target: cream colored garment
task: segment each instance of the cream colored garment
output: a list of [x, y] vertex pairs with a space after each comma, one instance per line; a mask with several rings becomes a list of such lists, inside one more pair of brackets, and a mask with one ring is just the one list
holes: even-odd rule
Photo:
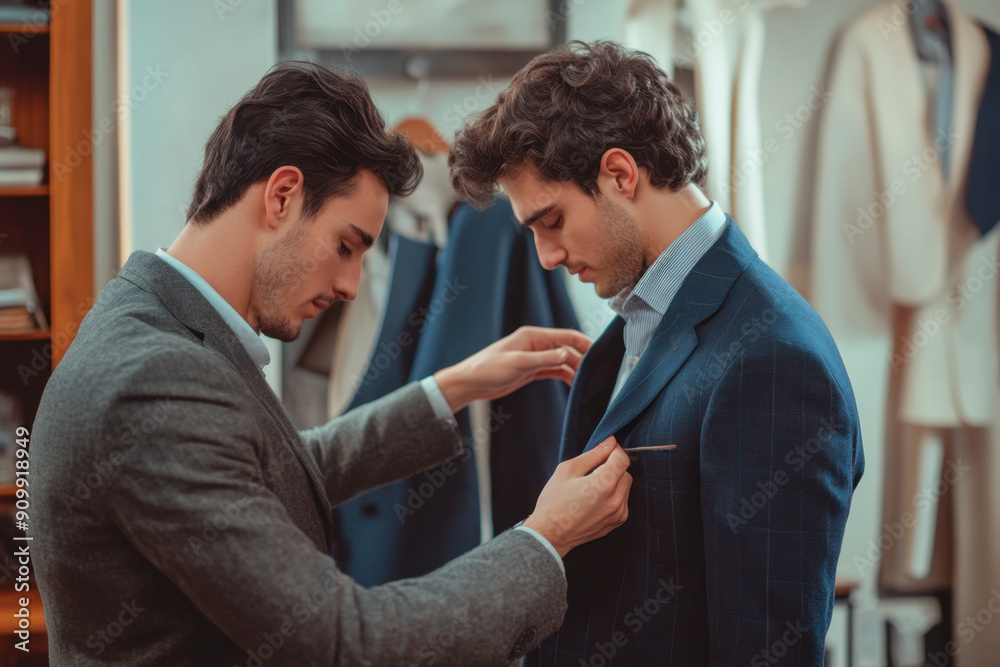
[[[996, 274], [997, 230], [981, 239], [964, 211], [964, 194], [978, 104], [988, 69], [989, 52], [983, 31], [949, 2], [955, 67], [954, 129], [951, 141], [952, 178], [944, 181], [933, 134], [932, 115], [902, 1], [893, 0], [866, 13], [847, 28], [837, 54], [820, 129], [813, 234], [811, 300], [836, 339], [857, 395], [869, 471], [879, 471], [884, 453], [884, 477], [863, 479], [857, 496], [884, 501], [881, 520], [870, 538], [880, 545], [880, 586], [903, 593], [953, 588], [955, 624], [983, 607], [993, 587], [1000, 586], [999, 499], [994, 491], [1000, 430], [993, 428], [998, 397], [997, 278]], [[960, 667], [991, 664], [1000, 651], [1000, 624], [989, 625], [955, 659]], [[935, 441], [944, 449], [942, 474], [933, 474]], [[958, 477], [949, 462], [972, 469]], [[932, 470], [931, 481], [920, 482], [921, 470]], [[880, 494], [868, 490], [885, 483]]]
[[344, 413], [352, 401], [364, 377], [378, 341], [380, 325], [384, 316], [392, 268], [390, 260], [379, 241], [365, 253], [362, 262], [362, 273], [355, 300], [343, 304], [335, 341], [328, 390], [328, 419]]
[[450, 182], [450, 170], [447, 164], [447, 155], [441, 154], [429, 155], [418, 153], [425, 173], [420, 184], [410, 196], [394, 201], [387, 215], [389, 227], [397, 233], [413, 240], [434, 244], [439, 248], [443, 248], [447, 245], [448, 231], [448, 214], [453, 204], [457, 201], [455, 192]]
[[627, 46], [650, 53], [672, 77], [675, 67], [694, 69], [696, 98], [708, 159], [707, 193], [732, 215], [762, 258], [766, 259], [767, 249], [761, 158], [764, 154], [759, 119], [759, 85], [765, 33], [764, 12], [770, 9], [803, 6], [801, 0], [634, 0], [627, 11], [625, 31]]
[[674, 79], [677, 40], [684, 38], [683, 29], [679, 24], [678, 17], [682, 0], [632, 0], [628, 6], [625, 23], [625, 43], [628, 47], [646, 52], [654, 58], [670, 79]]
[[[956, 67], [952, 179], [944, 182], [931, 131], [929, 102], [924, 93], [914, 48], [907, 25], [882, 35], [892, 20], [892, 2], [870, 11], [849, 28], [840, 47], [821, 127], [815, 215], [812, 300], [834, 334], [846, 339], [889, 341], [896, 336], [896, 353], [882, 371], [904, 374], [898, 415], [908, 423], [937, 427], [984, 426], [991, 424], [998, 374], [995, 264], [998, 234], [980, 239], [964, 208], [964, 194], [979, 98], [988, 72], [988, 48], [983, 30], [950, 4]], [[914, 309], [906, 329], [894, 331], [890, 305]]]

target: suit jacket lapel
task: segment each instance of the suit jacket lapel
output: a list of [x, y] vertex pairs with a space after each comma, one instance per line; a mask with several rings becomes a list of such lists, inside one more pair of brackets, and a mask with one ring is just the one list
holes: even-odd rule
[[624, 321], [619, 315], [608, 326], [602, 334], [591, 346], [582, 360], [571, 387], [564, 419], [562, 441], [560, 451], [560, 460], [566, 460], [581, 453], [581, 445], [587, 440], [607, 406], [624, 352], [624, 341], [623, 337]]
[[[712, 316], [720, 307], [735, 280], [757, 256], [732, 219], [727, 216], [727, 227], [720, 238], [697, 263], [670, 304], [647, 349], [621, 389], [588, 439], [583, 451], [589, 450], [611, 435], [618, 433], [644, 411], [678, 371], [700, 342], [696, 326]], [[617, 374], [617, 367], [611, 373], [614, 378]]]
[[220, 350], [233, 361], [237, 371], [247, 379], [249, 387], [266, 408], [272, 418], [279, 426], [286, 437], [286, 445], [290, 447], [308, 474], [314, 492], [317, 496], [325, 517], [329, 523], [327, 528], [332, 527], [332, 508], [325, 492], [322, 475], [314, 458], [305, 448], [298, 431], [292, 423], [287, 413], [259, 370], [240, 343], [226, 326], [226, 330], [211, 336], [206, 336], [205, 344]]
[[151, 253], [136, 250], [118, 275], [157, 295], [171, 313], [206, 345], [222, 354], [247, 383], [254, 394], [267, 410], [286, 436], [286, 445], [291, 449], [306, 471], [327, 521], [328, 530], [332, 523], [331, 507], [325, 492], [321, 474], [315, 461], [302, 442], [297, 430], [260, 371], [229, 326], [196, 288], [186, 279], [165, 262]]

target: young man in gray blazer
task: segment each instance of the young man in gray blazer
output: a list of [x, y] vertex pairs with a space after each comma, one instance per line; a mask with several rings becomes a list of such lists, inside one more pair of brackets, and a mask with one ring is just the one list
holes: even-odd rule
[[310, 431], [298, 432], [262, 376], [268, 356], [259, 333], [287, 341], [297, 337], [302, 321], [338, 299], [355, 298], [363, 253], [380, 233], [389, 195], [407, 194], [421, 177], [413, 148], [386, 127], [361, 80], [300, 62], [274, 68], [224, 117], [209, 140], [186, 225], [168, 250], [134, 253], [100, 296], [46, 387], [31, 435], [32, 560], [45, 607], [52, 664], [205, 665], [496, 665], [517, 659], [560, 625], [567, 601], [562, 555], [625, 522], [630, 482], [627, 457], [611, 437], [604, 445], [559, 466], [525, 523], [425, 577], [365, 590], [339, 571], [331, 555], [331, 506], [366, 490], [443, 462], [462, 450], [452, 414], [474, 400], [501, 397], [537, 378], [559, 378], [569, 384], [590, 341], [576, 331], [521, 329], [464, 361]]

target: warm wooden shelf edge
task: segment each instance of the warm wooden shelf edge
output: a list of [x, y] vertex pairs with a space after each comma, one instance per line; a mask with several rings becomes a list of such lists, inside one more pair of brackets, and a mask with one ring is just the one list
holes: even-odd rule
[[[19, 607], [19, 599], [26, 593], [19, 593], [5, 587], [0, 589], [0, 637], [12, 636], [17, 628], [13, 614]], [[31, 630], [33, 634], [42, 634], [46, 632], [46, 626], [42, 604], [36, 585], [32, 583], [32, 590], [26, 595], [32, 600], [29, 608], [31, 615]], [[13, 484], [0, 485], [0, 500], [13, 500], [16, 494], [17, 486]]]
[[26, 36], [37, 34], [48, 34], [50, 29], [48, 24], [22, 23], [4, 23], [0, 22], [0, 33], [22, 33]]
[[49, 185], [43, 184], [36, 186], [0, 186], [0, 197], [7, 196], [46, 196], [50, 194]]
[[[848, 597], [852, 593], [860, 586], [860, 582], [855, 580], [838, 578], [835, 582], [835, 597], [839, 599]], [[5, 487], [0, 487], [1, 489]]]
[[26, 596], [30, 599], [29, 610], [31, 623], [30, 628], [33, 637], [37, 635], [43, 635], [47, 633], [47, 628], [44, 616], [43, 604], [35, 583], [33, 582], [31, 591], [27, 593], [14, 591], [9, 589], [0, 590], [0, 637], [12, 636], [18, 628], [17, 621], [12, 615], [20, 608], [19, 599]]
[[0, 341], [21, 341], [42, 340], [46, 340], [50, 338], [50, 331], [46, 330], [47, 331], [41, 331], [13, 334], [8, 334], [0, 333]]

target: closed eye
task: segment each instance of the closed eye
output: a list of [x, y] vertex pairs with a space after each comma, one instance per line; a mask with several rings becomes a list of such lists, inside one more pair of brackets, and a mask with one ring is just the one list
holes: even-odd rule
[[563, 223], [563, 216], [559, 216], [555, 222], [550, 225], [546, 225], [546, 229], [554, 230], [562, 227]]
[[341, 242], [339, 250], [339, 254], [345, 257], [350, 258], [353, 252], [351, 248], [350, 248], [343, 242]]

